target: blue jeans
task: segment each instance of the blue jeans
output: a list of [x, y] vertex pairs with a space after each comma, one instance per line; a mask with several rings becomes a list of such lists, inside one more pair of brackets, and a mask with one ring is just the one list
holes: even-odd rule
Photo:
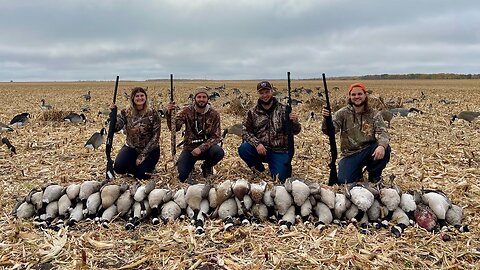
[[259, 154], [254, 146], [248, 143], [242, 143], [238, 149], [239, 154], [241, 158], [247, 165], [250, 168], [254, 167], [258, 171], [262, 172], [266, 169], [263, 164], [264, 162], [268, 163], [269, 169], [271, 174], [273, 178], [277, 177], [280, 182], [283, 182], [292, 175], [288, 175], [290, 170], [289, 168], [290, 164], [288, 164], [289, 158], [288, 153], [269, 151], [268, 149], [265, 157]]
[[133, 174], [135, 178], [140, 179], [148, 179], [151, 177], [146, 173], [152, 173], [155, 167], [159, 160], [160, 155], [160, 151], [159, 146], [153, 150], [146, 156], [144, 161], [138, 166], [136, 166], [136, 160], [139, 154], [135, 149], [124, 145], [121, 149], [116, 157], [114, 164], [114, 171], [119, 174], [124, 174], [128, 173]]
[[354, 154], [350, 156], [344, 157], [339, 161], [338, 170], [338, 183], [342, 184], [345, 183], [351, 183], [356, 182], [361, 179], [362, 175], [362, 170], [365, 166], [368, 173], [368, 180], [376, 180], [380, 178], [383, 170], [386, 166], [390, 159], [391, 149], [389, 145], [385, 150], [385, 154], [383, 158], [379, 160], [373, 160], [372, 154], [379, 144], [375, 143], [369, 146], [365, 149], [358, 153]]
[[183, 150], [181, 153], [177, 162], [177, 167], [179, 175], [178, 177], [180, 181], [184, 182], [188, 177], [190, 173], [193, 169], [195, 164], [198, 160], [205, 160], [202, 166], [207, 168], [215, 166], [224, 156], [224, 150], [218, 145], [214, 145], [207, 150], [199, 155], [200, 156], [194, 157], [191, 153], [191, 151]]

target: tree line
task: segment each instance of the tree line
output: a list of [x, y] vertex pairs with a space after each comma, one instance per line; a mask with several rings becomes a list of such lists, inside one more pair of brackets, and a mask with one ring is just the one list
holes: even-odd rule
[[[429, 74], [415, 73], [409, 74], [381, 74], [375, 75], [353, 76], [347, 76], [335, 77], [331, 79], [344, 80], [400, 80], [405, 79], [412, 80], [419, 79], [417, 80], [436, 79], [480, 79], [480, 74], [466, 74], [444, 73]], [[318, 78], [319, 80], [322, 78]]]

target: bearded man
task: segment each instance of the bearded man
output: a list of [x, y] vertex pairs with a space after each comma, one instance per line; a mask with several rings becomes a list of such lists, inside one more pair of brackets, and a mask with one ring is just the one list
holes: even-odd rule
[[[368, 104], [368, 97], [366, 91], [366, 86], [362, 83], [355, 83], [349, 86], [349, 98], [348, 105], [335, 112], [332, 118], [335, 129], [335, 133], [340, 132], [342, 158], [340, 159], [338, 169], [338, 184], [351, 183], [359, 181], [362, 177], [362, 170], [365, 166], [368, 173], [368, 179], [370, 182], [377, 183], [382, 180], [382, 171], [386, 166], [390, 159], [391, 149], [389, 145], [389, 135], [384, 121], [380, 113], [372, 108]], [[330, 112], [325, 107], [322, 112], [323, 117], [330, 116]], [[323, 133], [327, 134], [326, 122], [324, 117], [322, 128]]]
[[[178, 177], [181, 182], [185, 182], [193, 169], [195, 164], [199, 160], [205, 160], [201, 166], [203, 176], [207, 177], [213, 173], [213, 168], [224, 156], [224, 150], [218, 144], [221, 140], [220, 115], [208, 102], [209, 98], [208, 93], [205, 89], [199, 89], [195, 92], [193, 104], [185, 107], [176, 115], [176, 131], [179, 131], [184, 124], [185, 130], [183, 149], [177, 162]], [[166, 116], [169, 129], [171, 130], [171, 113], [175, 106], [175, 102], [170, 102], [167, 106], [168, 111]]]
[[[241, 158], [253, 171], [263, 172], [265, 169], [263, 163], [267, 162], [271, 174], [274, 179], [278, 179], [282, 183], [289, 177], [288, 173], [291, 172], [288, 153], [288, 142], [285, 121], [286, 106], [280, 103], [273, 95], [273, 88], [270, 82], [263, 81], [257, 84], [257, 90], [259, 97], [257, 104], [247, 112], [243, 122], [243, 142], [239, 147], [238, 151]], [[301, 130], [301, 126], [298, 120], [298, 116], [295, 112], [291, 112], [289, 118], [292, 122], [292, 130], [295, 135], [299, 134]]]

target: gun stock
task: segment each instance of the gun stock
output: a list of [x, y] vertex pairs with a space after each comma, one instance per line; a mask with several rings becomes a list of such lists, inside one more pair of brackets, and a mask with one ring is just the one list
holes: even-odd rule
[[287, 177], [291, 177], [292, 173], [292, 167], [291, 163], [294, 155], [295, 150], [294, 143], [294, 137], [292, 125], [292, 121], [291, 121], [289, 116], [292, 111], [291, 85], [290, 74], [290, 72], [287, 72], [288, 88], [288, 100], [286, 108], [285, 117], [285, 123], [287, 135], [288, 151], [288, 157], [289, 157], [287, 165], [286, 163], [287, 169]]
[[[336, 168], [336, 160], [338, 155], [337, 150], [335, 138], [335, 128], [333, 124], [332, 116], [331, 114], [325, 118], [330, 147], [331, 159], [329, 166], [330, 170], [328, 186], [332, 186], [338, 182], [338, 178]], [[322, 73], [323, 83], [325, 92], [326, 106], [327, 110], [331, 112], [331, 108], [329, 98], [327, 85], [325, 75], [325, 73]]]
[[[117, 109], [115, 106], [111, 111], [109, 115], [109, 119], [110, 119], [107, 138], [106, 143], [106, 149], [105, 147], [107, 161], [106, 174], [106, 179], [109, 181], [113, 179], [115, 175], [114, 172], [113, 165], [114, 163], [111, 154], [113, 142], [114, 133], [117, 120]], [[116, 104], [116, 100], [117, 92], [118, 88], [119, 76], [117, 76], [114, 91], [113, 100], [113, 104]]]
[[[171, 148], [172, 158], [174, 161], [175, 163], [176, 149], [176, 109], [174, 108], [171, 113], [172, 118], [171, 119]], [[174, 95], [173, 78], [173, 74], [170, 74], [170, 102], [173, 102], [174, 100]]]

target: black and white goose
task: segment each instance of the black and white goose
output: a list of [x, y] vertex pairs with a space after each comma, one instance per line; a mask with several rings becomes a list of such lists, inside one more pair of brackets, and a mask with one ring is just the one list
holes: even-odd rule
[[99, 131], [101, 132], [95, 132], [87, 141], [84, 146], [84, 147], [88, 149], [92, 149], [96, 150], [97, 149], [104, 143], [106, 134], [106, 130], [107, 129], [103, 128]]
[[41, 106], [40, 104], [41, 109], [46, 110], [51, 110], [53, 107], [51, 105], [46, 103], [45, 99], [41, 99]]
[[10, 151], [13, 156], [13, 154], [17, 154], [16, 152], [16, 148], [11, 143], [8, 139], [8, 138], [5, 137], [1, 139], [1, 144], [3, 144], [7, 146], [7, 147]]
[[14, 130], [9, 126], [1, 122], [0, 123], [0, 133], [3, 132], [13, 132]]
[[82, 123], [86, 122], [86, 117], [83, 113], [79, 114], [75, 113], [71, 113], [69, 114], [62, 119], [66, 122], [75, 123]]
[[14, 116], [11, 120], [9, 124], [14, 127], [20, 127], [25, 125], [28, 121], [30, 117], [30, 114], [27, 112], [25, 112]]

